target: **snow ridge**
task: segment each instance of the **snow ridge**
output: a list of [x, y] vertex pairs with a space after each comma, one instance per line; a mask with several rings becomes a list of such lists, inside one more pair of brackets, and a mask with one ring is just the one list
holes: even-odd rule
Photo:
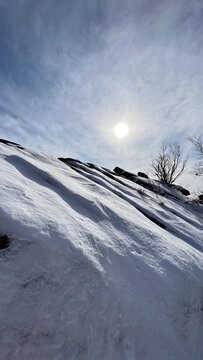
[[145, 188], [135, 182], [128, 180], [105, 168], [71, 159], [63, 159], [59, 160], [36, 151], [24, 148], [14, 143], [4, 141], [0, 146], [0, 238], [7, 236], [9, 246], [0, 248], [0, 287], [1, 293], [0, 320], [0, 337], [1, 359], [6, 360], [42, 359], [57, 360], [143, 360], [172, 359], [201, 360], [203, 351], [203, 310], [202, 257], [203, 241], [202, 205], [186, 203], [186, 197], [178, 192], [150, 179], [142, 179]]

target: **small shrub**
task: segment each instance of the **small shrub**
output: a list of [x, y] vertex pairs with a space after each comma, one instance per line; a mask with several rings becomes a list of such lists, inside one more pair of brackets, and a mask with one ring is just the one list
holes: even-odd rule
[[185, 167], [188, 159], [183, 157], [183, 152], [181, 147], [178, 142], [163, 142], [159, 152], [157, 156], [152, 160], [152, 170], [154, 175], [160, 180], [169, 185], [172, 185], [179, 176], [185, 171]]

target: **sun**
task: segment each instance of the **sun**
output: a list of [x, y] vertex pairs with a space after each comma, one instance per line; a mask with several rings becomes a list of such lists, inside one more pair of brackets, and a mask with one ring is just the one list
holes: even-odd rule
[[118, 123], [114, 128], [114, 133], [118, 138], [122, 138], [126, 136], [128, 134], [129, 130], [128, 126], [126, 125], [128, 124], [122, 123]]

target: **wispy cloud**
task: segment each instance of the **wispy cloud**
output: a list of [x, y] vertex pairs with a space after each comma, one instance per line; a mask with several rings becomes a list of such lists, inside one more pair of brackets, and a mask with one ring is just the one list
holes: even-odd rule
[[[73, 1], [57, 0], [32, 1], [18, 0], [14, 2], [10, 0], [0, 1], [0, 126], [1, 136], [47, 152], [57, 156], [74, 156], [87, 161], [93, 161], [108, 167], [118, 165], [131, 169], [144, 168], [150, 163], [151, 154], [156, 152], [163, 139], [179, 139], [184, 142], [184, 135], [201, 132], [203, 106], [201, 98], [202, 85], [203, 25], [203, 4], [200, 0], [161, 1], [105, 0]], [[122, 120], [129, 124], [131, 131], [129, 136], [121, 141], [113, 137], [112, 131], [114, 124]]]

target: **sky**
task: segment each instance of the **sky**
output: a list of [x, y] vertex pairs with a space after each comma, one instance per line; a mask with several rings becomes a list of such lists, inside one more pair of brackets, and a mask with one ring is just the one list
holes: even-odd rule
[[[200, 187], [200, 179], [196, 180], [191, 173], [195, 158], [186, 137], [200, 134], [202, 130], [203, 107], [202, 96], [203, 74], [203, 4], [202, 0], [73, 0], [0, 0], [0, 138], [4, 138], [58, 157], [71, 157], [110, 168], [119, 166], [129, 171], [148, 171], [152, 158], [159, 150], [162, 141], [179, 141], [187, 154], [190, 150], [190, 158], [187, 172], [179, 183], [189, 186], [193, 183]], [[124, 121], [129, 127], [129, 135], [122, 139], [118, 139], [113, 132], [114, 125]]]

